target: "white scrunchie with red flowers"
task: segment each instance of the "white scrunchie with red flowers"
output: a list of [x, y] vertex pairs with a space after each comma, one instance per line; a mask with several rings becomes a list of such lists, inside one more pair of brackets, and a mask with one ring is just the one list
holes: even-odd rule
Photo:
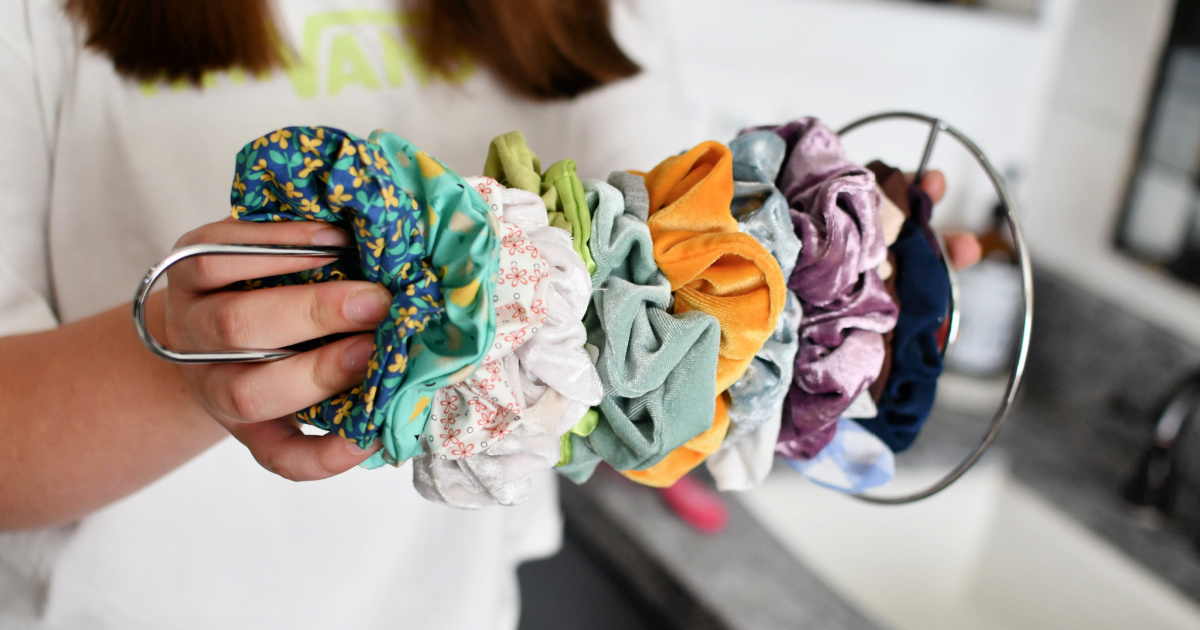
[[496, 214], [500, 229], [500, 262], [493, 299], [496, 316], [496, 331], [494, 343], [473, 375], [462, 381], [438, 390], [434, 398], [430, 420], [425, 429], [426, 450], [435, 459], [462, 459], [479, 454], [512, 432], [522, 420], [522, 411], [519, 375], [515, 373], [515, 362], [502, 362], [541, 328], [545, 319], [549, 266], [521, 228], [505, 220], [501, 194], [504, 189], [492, 178], [466, 178], [467, 183], [475, 188]]

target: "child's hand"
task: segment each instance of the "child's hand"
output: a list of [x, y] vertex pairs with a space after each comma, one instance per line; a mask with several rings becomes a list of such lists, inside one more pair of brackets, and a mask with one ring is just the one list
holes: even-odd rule
[[[342, 281], [244, 291], [223, 289], [238, 281], [289, 273], [328, 264], [329, 259], [234, 256], [205, 256], [188, 259], [170, 269], [165, 311], [167, 346], [186, 351], [279, 348], [336, 333], [372, 331], [387, 313], [392, 298], [385, 289], [371, 282]], [[373, 334], [359, 334], [276, 362], [182, 366], [191, 393], [217, 421], [249, 449], [261, 466], [289, 480], [316, 480], [339, 474], [362, 462], [378, 448], [378, 442], [366, 451], [336, 435], [304, 436], [292, 414], [362, 382], [373, 347]], [[323, 222], [246, 223], [230, 219], [201, 227], [178, 240], [177, 247], [202, 243], [350, 245], [348, 234]]]

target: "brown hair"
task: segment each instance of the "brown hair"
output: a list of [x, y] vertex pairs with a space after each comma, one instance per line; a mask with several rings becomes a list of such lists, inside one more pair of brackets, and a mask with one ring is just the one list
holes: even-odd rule
[[[414, 10], [421, 18], [409, 21], [409, 35], [421, 56], [433, 69], [451, 73], [465, 55], [487, 68], [515, 93], [538, 100], [572, 97], [606, 83], [634, 75], [640, 68], [619, 49], [610, 29], [608, 0], [399, 0], [403, 8]], [[67, 12], [82, 21], [87, 31], [86, 45], [109, 56], [119, 74], [142, 80], [185, 79], [198, 84], [204, 72], [240, 68], [256, 74], [283, 65], [285, 57], [268, 0], [66, 0]]]

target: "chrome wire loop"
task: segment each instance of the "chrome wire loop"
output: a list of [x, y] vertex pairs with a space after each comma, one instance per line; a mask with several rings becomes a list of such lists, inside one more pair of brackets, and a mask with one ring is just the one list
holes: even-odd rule
[[175, 363], [190, 364], [271, 361], [295, 355], [295, 351], [282, 349], [196, 352], [182, 352], [167, 348], [154, 338], [146, 323], [145, 308], [146, 301], [155, 283], [171, 266], [192, 257], [212, 255], [308, 257], [341, 257], [358, 255], [355, 247], [335, 246], [302, 246], [263, 244], [223, 244], [212, 243], [187, 246], [174, 251], [150, 268], [137, 289], [133, 302], [133, 319], [138, 336], [146, 347], [158, 357]]
[[[926, 171], [936, 142], [941, 134], [946, 134], [958, 141], [975, 159], [985, 172], [997, 193], [1006, 218], [1021, 273], [1023, 304], [1022, 330], [1017, 358], [1011, 368], [1004, 396], [987, 426], [983, 436], [967, 455], [950, 471], [933, 484], [919, 491], [897, 496], [882, 496], [862, 494], [851, 495], [861, 500], [875, 504], [898, 505], [912, 503], [929, 497], [948, 487], [971, 469], [993, 443], [1001, 425], [1012, 407], [1024, 373], [1032, 329], [1033, 311], [1033, 291], [1032, 270], [1028, 250], [1020, 225], [1015, 203], [1001, 176], [981, 149], [962, 132], [938, 118], [912, 112], [896, 111], [871, 115], [850, 123], [837, 132], [839, 136], [875, 122], [899, 119], [913, 120], [926, 123], [931, 127], [914, 180], [918, 183]], [[950, 280], [950, 324], [946, 352], [958, 337], [959, 301], [957, 279], [943, 241], [943, 257]]]

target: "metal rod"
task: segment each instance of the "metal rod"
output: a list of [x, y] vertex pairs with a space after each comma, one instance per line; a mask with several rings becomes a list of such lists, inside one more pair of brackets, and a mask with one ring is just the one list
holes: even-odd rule
[[173, 265], [192, 257], [210, 255], [312, 257], [339, 257], [357, 255], [357, 248], [338, 246], [303, 246], [260, 244], [198, 244], [177, 249], [150, 268], [136, 291], [133, 301], [133, 317], [137, 334], [145, 346], [155, 355], [170, 362], [186, 364], [269, 361], [281, 359], [294, 355], [295, 351], [283, 349], [195, 352], [180, 352], [165, 347], [154, 338], [146, 323], [145, 303], [156, 281]]
[[949, 281], [949, 302], [947, 311], [948, 325], [946, 340], [941, 354], [943, 361], [957, 342], [961, 325], [961, 312], [960, 287], [957, 272], [954, 268], [945, 240], [939, 234], [938, 243], [941, 254], [943, 265]]
[[1021, 272], [1024, 309], [1021, 338], [1017, 357], [1010, 372], [1004, 396], [987, 426], [981, 439], [960, 463], [935, 483], [920, 491], [904, 495], [890, 497], [860, 494], [852, 495], [862, 500], [877, 504], [900, 505], [914, 502], [932, 496], [952, 484], [970, 469], [988, 449], [995, 439], [999, 429], [1013, 404], [1024, 373], [1032, 331], [1033, 309], [1033, 292], [1032, 269], [1028, 250], [1021, 228], [1016, 206], [1003, 179], [982, 150], [962, 132], [936, 118], [917, 113], [898, 111], [872, 115], [846, 125], [838, 134], [843, 135], [864, 125], [888, 119], [906, 119], [923, 121], [933, 126], [921, 168], [931, 151], [932, 138], [940, 132], [947, 132], [969, 151], [988, 176], [999, 198], [1007, 220]]
[[923, 152], [920, 162], [917, 169], [914, 174], [914, 184], [919, 186], [928, 167], [938, 136], [944, 125], [941, 120], [934, 120], [931, 124], [930, 130]]

